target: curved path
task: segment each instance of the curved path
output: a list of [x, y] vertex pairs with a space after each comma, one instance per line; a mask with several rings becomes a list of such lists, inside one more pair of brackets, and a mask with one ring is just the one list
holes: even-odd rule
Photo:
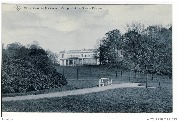
[[101, 87], [86, 88], [82, 89], [73, 90], [60, 92], [56, 92], [44, 94], [32, 95], [20, 96], [10, 97], [6, 97], [2, 98], [2, 101], [10, 101], [25, 100], [30, 100], [34, 99], [47, 98], [60, 97], [72, 95], [78, 95], [90, 93], [97, 92], [99, 92], [111, 89], [123, 88], [134, 87], [145, 87], [143, 86], [138, 86], [139, 83], [123, 83], [119, 84], [115, 84], [107, 86]]

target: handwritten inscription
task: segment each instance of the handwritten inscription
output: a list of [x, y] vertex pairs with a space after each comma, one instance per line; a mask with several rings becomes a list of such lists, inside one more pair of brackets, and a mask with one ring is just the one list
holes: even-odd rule
[[15, 7], [17, 11], [20, 11], [21, 9], [28, 10], [59, 10], [57, 9], [62, 10], [99, 10], [103, 9], [100, 7], [96, 7], [90, 6], [92, 7], [83, 7], [85, 6], [78, 7], [77, 6], [71, 7], [64, 7], [66, 6], [56, 7], [42, 6], [32, 6], [34, 7], [30, 6], [32, 7], [26, 6], [15, 5], [17, 6]]

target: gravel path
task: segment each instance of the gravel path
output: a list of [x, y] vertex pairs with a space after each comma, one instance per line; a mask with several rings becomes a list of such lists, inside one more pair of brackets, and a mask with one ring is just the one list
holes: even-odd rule
[[24, 100], [30, 100], [35, 99], [46, 98], [61, 97], [71, 95], [78, 95], [91, 93], [95, 92], [99, 92], [111, 89], [123, 88], [134, 87], [145, 87], [143, 86], [138, 86], [139, 83], [123, 83], [119, 84], [115, 84], [107, 86], [101, 87], [86, 88], [82, 89], [73, 90], [60, 92], [56, 92], [44, 94], [32, 95], [20, 96], [10, 97], [6, 97], [2, 98], [2, 101], [9, 101]]

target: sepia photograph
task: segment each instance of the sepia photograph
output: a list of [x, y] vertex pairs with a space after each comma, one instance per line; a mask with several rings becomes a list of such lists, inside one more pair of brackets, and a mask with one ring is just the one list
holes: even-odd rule
[[173, 113], [173, 99], [172, 46], [172, 4], [24, 4], [2, 3], [1, 8], [1, 18], [2, 24], [1, 31], [1, 44], [2, 48], [1, 69], [1, 106], [2, 114], [8, 112], [30, 112], [61, 113]]

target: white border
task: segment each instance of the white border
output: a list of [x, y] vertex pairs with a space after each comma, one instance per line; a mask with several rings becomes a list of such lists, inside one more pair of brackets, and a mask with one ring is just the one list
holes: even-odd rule
[[1, 4], [2, 3], [9, 3], [14, 4], [12, 3], [19, 4], [172, 4], [173, 2], [169, 0], [161, 0], [163, 1], [157, 0], [138, 0], [140, 1], [136, 0], [123, 0], [125, 1], [121, 0], [65, 0], [55, 1], [51, 0], [53, 1], [49, 0], [2, 0]]
[[[69, 121], [74, 120], [86, 120], [90, 121], [91, 120], [95, 120], [118, 121], [132, 121], [136, 120], [141, 121], [146, 121], [148, 117], [149, 118], [178, 118], [178, 120], [180, 120], [180, 116], [178, 114], [180, 111], [178, 107], [180, 107], [179, 104], [180, 101], [178, 92], [180, 92], [178, 86], [179, 86], [179, 82], [178, 71], [180, 66], [179, 53], [180, 51], [178, 46], [180, 45], [180, 37], [178, 32], [180, 32], [180, 27], [179, 23], [180, 21], [178, 15], [179, 8], [178, 0], [176, 1], [164, 0], [160, 1], [154, 0], [145, 0], [147, 1], [141, 0], [140, 1], [136, 0], [127, 1], [108, 0], [88, 1], [90, 0], [76, 1], [69, 1], [61, 0], [63, 1], [37, 0], [33, 0], [29, 1], [25, 0], [18, 1], [12, 0], [4, 0], [0, 2], [3, 3], [9, 3], [20, 4], [18, 3], [25, 4], [172, 4], [173, 6], [173, 18], [172, 16], [173, 21], [172, 26], [173, 24], [173, 113], [155, 113], [157, 114], [151, 113], [146, 113], [148, 114], [142, 113], [116, 113], [112, 114], [106, 113], [105, 114], [101, 113], [53, 113], [5, 113], [6, 117], [4, 118], [9, 118], [9, 120], [13, 119], [13, 121], [21, 121], [28, 120], [26, 121], [33, 120], [54, 120], [52, 121], [61, 120]], [[1, 53], [1, 48], [0, 51]], [[174, 120], [169, 120], [172, 121]]]

